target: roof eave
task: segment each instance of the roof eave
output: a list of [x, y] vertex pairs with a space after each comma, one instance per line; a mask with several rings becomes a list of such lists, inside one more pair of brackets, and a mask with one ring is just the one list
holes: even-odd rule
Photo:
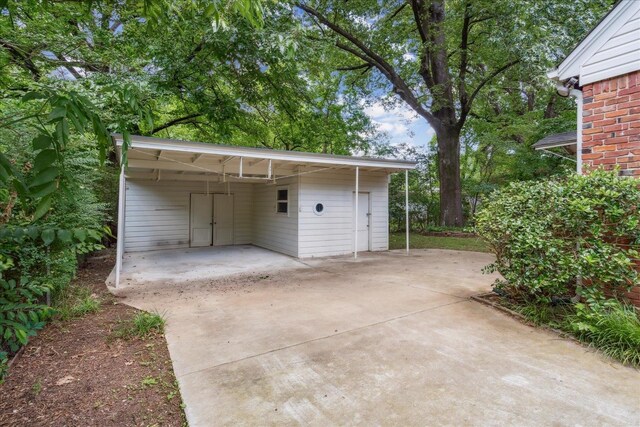
[[[412, 161], [385, 159], [369, 159], [344, 156], [344, 158], [326, 157], [322, 154], [316, 153], [288, 152], [272, 150], [263, 150], [246, 147], [234, 147], [184, 141], [171, 141], [155, 138], [132, 136], [131, 141], [132, 147], [136, 148], [182, 152], [188, 152], [196, 154], [210, 154], [226, 156], [233, 156], [251, 158], [261, 158], [282, 161], [360, 167], [377, 168], [401, 171], [406, 170], [414, 170], [418, 164]], [[118, 152], [123, 144], [123, 136], [119, 134], [113, 134], [112, 139]]]
[[601, 41], [602, 35], [615, 30], [610, 24], [620, 16], [625, 14], [629, 8], [633, 5], [633, 0], [619, 0], [603, 18], [598, 23], [578, 44], [558, 66], [546, 75], [551, 79], [563, 82], [573, 77], [580, 77], [582, 64], [585, 62], [584, 56], [588, 56], [591, 51], [600, 47], [602, 42], [603, 43], [607, 40]]

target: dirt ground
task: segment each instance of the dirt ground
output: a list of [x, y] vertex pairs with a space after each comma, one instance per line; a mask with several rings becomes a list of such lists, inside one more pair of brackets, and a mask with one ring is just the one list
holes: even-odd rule
[[78, 276], [71, 286], [89, 286], [102, 302], [100, 311], [76, 319], [52, 322], [32, 340], [11, 368], [7, 379], [0, 389], [0, 426], [87, 426], [91, 425], [112, 426], [141, 426], [158, 425], [177, 426], [185, 424], [180, 394], [178, 390], [164, 336], [157, 334], [144, 339], [136, 338], [125, 340], [113, 338], [112, 331], [121, 322], [134, 316], [138, 310], [122, 304], [107, 291], [104, 282], [114, 263], [113, 251], [106, 251], [87, 262], [78, 272]]

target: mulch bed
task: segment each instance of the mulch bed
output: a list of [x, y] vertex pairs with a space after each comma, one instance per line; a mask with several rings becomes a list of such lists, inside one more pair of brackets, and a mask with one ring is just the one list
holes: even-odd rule
[[589, 346], [583, 343], [573, 336], [561, 330], [545, 325], [537, 325], [530, 321], [522, 314], [505, 306], [503, 298], [493, 292], [490, 292], [472, 296], [471, 299], [486, 305], [490, 306], [511, 316], [523, 323], [531, 327], [544, 329], [558, 335], [563, 338], [573, 341], [585, 347]]
[[17, 426], [114, 426], [185, 425], [183, 409], [164, 335], [154, 335], [144, 339], [136, 338], [128, 340], [114, 339], [110, 333], [121, 321], [132, 318], [138, 310], [119, 303], [107, 290], [104, 282], [114, 263], [114, 251], [104, 251], [101, 255], [90, 259], [79, 269], [77, 278], [71, 286], [89, 286], [102, 302], [101, 308], [98, 312], [64, 322], [54, 321], [32, 339], [10, 368], [9, 375], [4, 384], [0, 386], [0, 425]]

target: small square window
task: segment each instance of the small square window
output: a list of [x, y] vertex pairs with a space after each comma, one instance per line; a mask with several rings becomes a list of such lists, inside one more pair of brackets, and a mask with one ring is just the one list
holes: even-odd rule
[[288, 214], [288, 206], [289, 202], [288, 197], [288, 187], [279, 187], [277, 189], [276, 212], [279, 213]]

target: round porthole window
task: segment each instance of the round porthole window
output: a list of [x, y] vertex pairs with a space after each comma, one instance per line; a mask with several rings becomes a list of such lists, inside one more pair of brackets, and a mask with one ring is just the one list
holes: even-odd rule
[[316, 203], [313, 209], [315, 214], [318, 215], [322, 215], [324, 212], [325, 208], [323, 204], [324, 203]]

